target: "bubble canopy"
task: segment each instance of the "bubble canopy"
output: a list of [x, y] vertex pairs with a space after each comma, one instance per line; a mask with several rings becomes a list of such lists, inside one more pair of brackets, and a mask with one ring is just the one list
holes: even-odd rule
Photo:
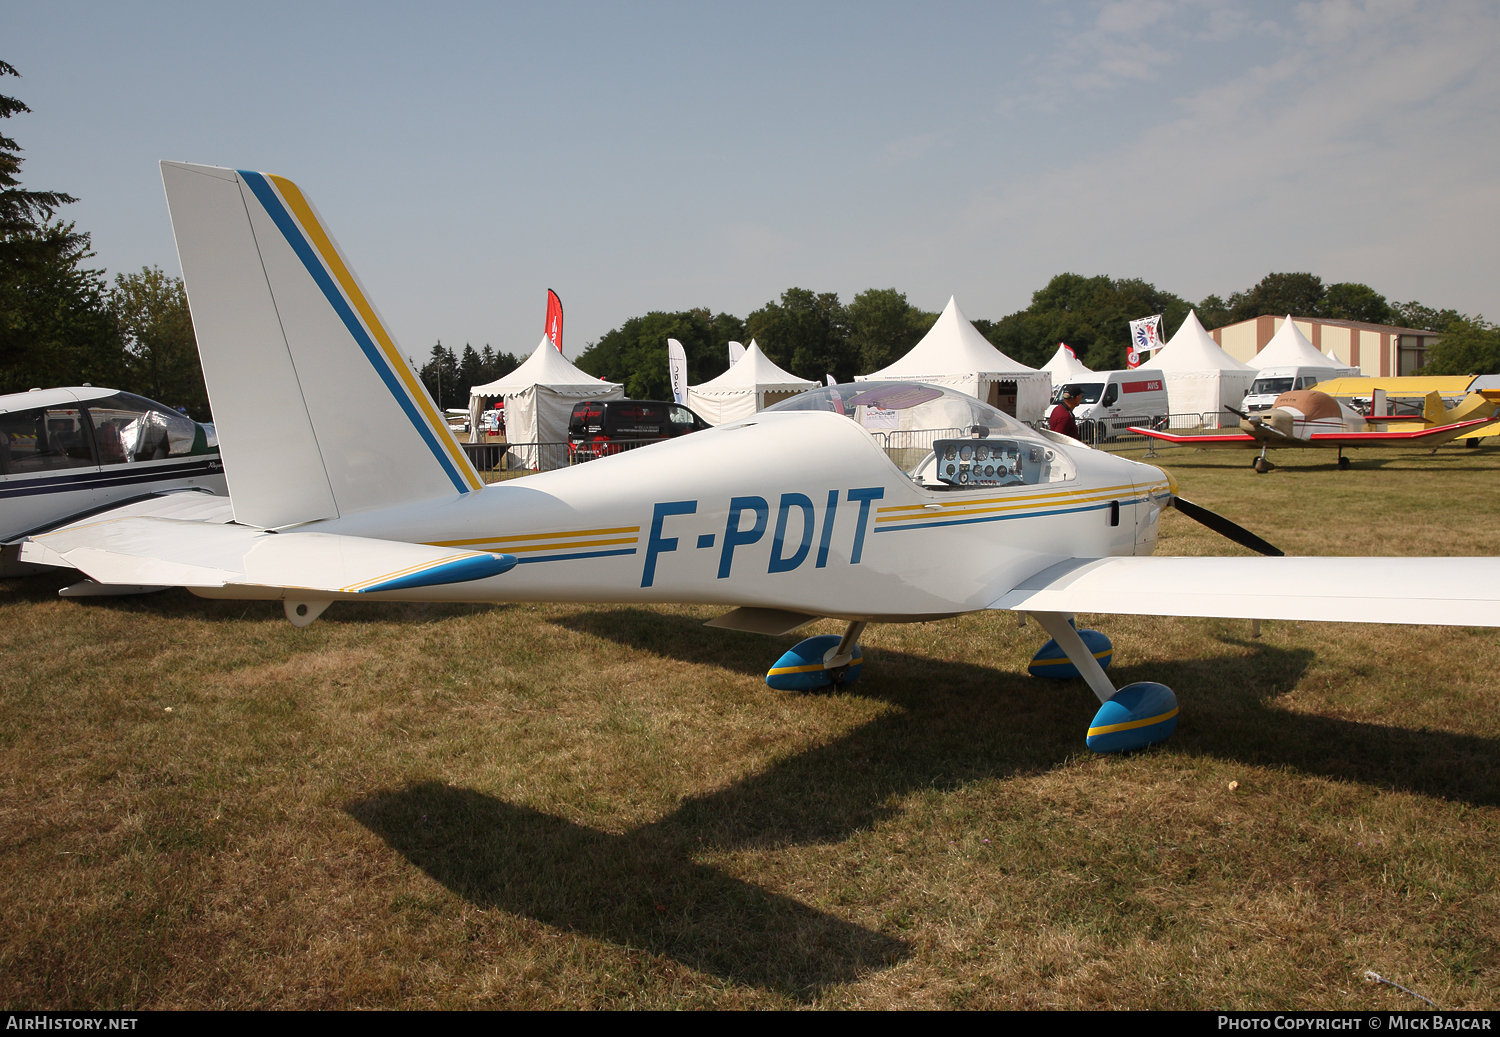
[[974, 490], [1063, 482], [1076, 476], [1076, 467], [1048, 438], [1008, 415], [964, 393], [927, 383], [862, 381], [814, 389], [769, 407], [766, 411], [825, 411], [850, 417], [877, 438], [892, 461], [921, 486], [935, 491]]
[[1045, 439], [1016, 419], [970, 396], [945, 387], [919, 382], [860, 382], [839, 384], [808, 391], [768, 407], [766, 411], [827, 411], [844, 415], [870, 429], [915, 430], [953, 429], [968, 435], [981, 428], [993, 435], [1018, 436], [1040, 441]]

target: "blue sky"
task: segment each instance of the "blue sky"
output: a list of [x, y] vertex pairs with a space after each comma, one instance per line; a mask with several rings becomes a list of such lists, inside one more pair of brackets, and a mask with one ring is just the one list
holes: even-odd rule
[[1056, 272], [1142, 277], [1190, 299], [1244, 289], [1271, 270], [1310, 270], [1330, 281], [1364, 281], [1392, 298], [1500, 317], [1500, 6], [1465, 2], [1254, 4], [1128, 0], [1116, 3], [984, 4], [303, 4], [3, 3], [6, 59], [23, 74], [0, 87], [34, 109], [5, 127], [25, 150], [24, 183], [79, 196], [66, 215], [92, 234], [99, 263], [112, 273], [153, 265], [178, 270], [156, 162], [164, 158], [257, 169], [294, 179], [317, 205], [407, 352], [419, 359], [437, 341], [528, 352], [540, 338], [548, 286], [564, 298], [568, 355], [632, 315], [701, 305], [743, 316], [792, 285], [851, 296], [868, 287], [895, 287], [931, 311], [955, 294], [969, 316], [996, 318], [1021, 307]]

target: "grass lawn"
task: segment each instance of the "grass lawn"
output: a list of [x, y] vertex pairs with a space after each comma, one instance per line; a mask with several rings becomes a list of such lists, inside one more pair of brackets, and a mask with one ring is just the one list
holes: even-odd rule
[[[1160, 680], [1178, 692], [1183, 719], [1167, 745], [1126, 757], [1094, 758], [1082, 738], [1097, 704], [1084, 683], [1030, 679], [1024, 666], [1046, 635], [1007, 612], [867, 630], [865, 676], [845, 694], [785, 695], [764, 686], [764, 670], [800, 637], [840, 631], [831, 621], [779, 639], [705, 629], [716, 610], [692, 607], [336, 605], [304, 631], [284, 621], [279, 604], [203, 601], [178, 590], [127, 600], [59, 600], [66, 576], [0, 581], [0, 1003], [13, 1008], [928, 1007], [1425, 1008], [1406, 994], [1362, 978], [1371, 969], [1450, 1007], [1495, 1008], [1500, 980], [1500, 714], [1494, 701], [1500, 632], [1482, 629], [1266, 623], [1258, 640], [1243, 621], [1088, 617], [1115, 641], [1114, 681]], [[1247, 526], [1293, 554], [1500, 555], [1500, 451], [1445, 448], [1436, 454], [1366, 451], [1343, 473], [1322, 453], [1283, 455], [1284, 468], [1257, 477], [1246, 454], [1161, 451], [1184, 496]], [[1242, 550], [1169, 511], [1159, 553], [1226, 554]]]

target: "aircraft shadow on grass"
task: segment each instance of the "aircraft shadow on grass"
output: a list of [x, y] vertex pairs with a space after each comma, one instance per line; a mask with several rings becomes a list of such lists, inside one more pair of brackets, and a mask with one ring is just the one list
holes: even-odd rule
[[905, 942], [845, 921], [693, 861], [694, 843], [686, 827], [669, 819], [616, 836], [473, 790], [429, 782], [349, 803], [348, 813], [452, 892], [479, 906], [497, 908], [633, 949], [660, 954], [732, 982], [774, 990], [805, 1001], [827, 985], [850, 981], [897, 963], [910, 953]]
[[[1294, 689], [1315, 657], [1310, 649], [1276, 647], [1265, 642], [1223, 638], [1221, 643], [1253, 654], [1110, 667], [1116, 686], [1150, 680], [1172, 686], [1182, 704], [1182, 719], [1166, 748], [1270, 767], [1289, 766], [1307, 774], [1484, 805], [1500, 805], [1500, 741], [1484, 737], [1294, 713], [1273, 700]], [[1082, 729], [1098, 704], [1083, 681], [1047, 681], [1017, 672], [875, 648], [867, 652], [864, 673], [851, 692], [901, 706], [903, 713], [867, 724], [844, 739], [851, 747], [836, 771], [815, 758], [832, 746], [804, 753], [770, 772], [777, 775], [810, 760], [809, 773], [792, 776], [769, 805], [779, 815], [799, 784], [834, 772], [848, 778], [851, 764], [867, 755], [891, 786], [871, 791], [875, 804], [908, 789], [1008, 775], [1057, 765], [1082, 751]], [[802, 635], [773, 639], [706, 629], [698, 619], [630, 608], [584, 612], [562, 622], [570, 628], [688, 662], [710, 661], [734, 672], [756, 675]], [[934, 626], [933, 652], [941, 651], [941, 626]], [[1030, 626], [1037, 648], [1046, 636]], [[841, 838], [837, 825], [826, 837]]]
[[[692, 859], [698, 851], [840, 842], [896, 813], [899, 797], [920, 789], [954, 789], [981, 779], [1033, 773], [1060, 765], [1081, 752], [1080, 718], [1091, 714], [1094, 698], [1082, 681], [1051, 682], [981, 666], [877, 649], [868, 653], [866, 676], [851, 691], [900, 707], [720, 790], [690, 799], [664, 818], [621, 835], [610, 834], [470, 789], [427, 783], [364, 798], [347, 806], [349, 814], [453, 892], [475, 903], [671, 958], [725, 979], [809, 999], [823, 988], [894, 965], [911, 953], [907, 944], [721, 873]], [[1296, 686], [1314, 657], [1311, 651], [1224, 639], [1255, 654], [1117, 669], [1117, 680], [1162, 679], [1184, 690], [1185, 719], [1167, 748], [1487, 805], [1500, 803], [1500, 743], [1490, 739], [1293, 714], [1270, 701]], [[758, 675], [782, 640], [705, 630], [698, 618], [621, 608], [586, 612], [561, 622], [572, 629], [690, 662], [709, 660], [733, 672]]]

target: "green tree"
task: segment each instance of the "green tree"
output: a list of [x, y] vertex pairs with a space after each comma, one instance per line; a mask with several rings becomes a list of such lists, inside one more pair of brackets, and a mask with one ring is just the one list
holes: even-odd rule
[[472, 384], [485, 384], [496, 380], [510, 373], [520, 366], [521, 359], [511, 353], [498, 353], [487, 343], [480, 353], [480, 380]]
[[836, 293], [816, 293], [800, 287], [783, 291], [779, 302], [773, 301], [750, 314], [746, 321], [746, 331], [775, 363], [800, 377], [822, 382], [827, 374], [833, 374], [839, 382], [849, 381], [862, 370], [859, 350], [850, 340], [849, 316]]
[[212, 420], [189, 308], [182, 280], [151, 266], [135, 274], [117, 275], [109, 302], [123, 339], [127, 380], [122, 386], [173, 407], [183, 407], [196, 421]]
[[1279, 316], [1291, 315], [1313, 317], [1322, 316], [1325, 290], [1320, 277], [1309, 273], [1270, 273], [1249, 290], [1232, 294], [1228, 301], [1231, 323], [1266, 315]]
[[908, 302], [905, 293], [890, 289], [870, 289], [857, 294], [847, 308], [849, 344], [859, 359], [859, 373], [867, 374], [885, 367], [905, 354], [930, 330], [939, 315], [922, 311]]
[[1500, 326], [1486, 320], [1481, 316], [1471, 318], [1460, 316], [1448, 321], [1442, 331], [1442, 338], [1429, 352], [1420, 373], [1437, 375], [1500, 374]]
[[632, 317], [588, 346], [574, 365], [589, 374], [622, 383], [628, 396], [637, 399], [670, 399], [667, 351], [667, 338], [676, 339], [682, 343], [688, 360], [688, 384], [701, 384], [728, 369], [728, 341], [744, 339], [745, 325], [739, 318], [722, 313], [716, 315], [706, 308], [673, 312], [653, 311], [641, 317]]
[[461, 384], [458, 359], [450, 348], [444, 347], [439, 340], [430, 352], [428, 363], [421, 368], [420, 377], [439, 409], [462, 406], [467, 407], [469, 400], [469, 384]]
[[[74, 202], [75, 198], [61, 192], [25, 190], [20, 186], [19, 173], [23, 160], [19, 155], [21, 149], [15, 140], [0, 133], [0, 237], [7, 239], [14, 235], [24, 236], [52, 220], [60, 206]], [[7, 118], [20, 113], [30, 113], [31, 109], [18, 99], [0, 95], [0, 118]], [[19, 72], [8, 63], [0, 60], [0, 76], [19, 77]]]
[[1368, 286], [1357, 283], [1338, 283], [1327, 287], [1322, 304], [1321, 312], [1315, 315], [1330, 318], [1380, 324], [1389, 324], [1392, 314], [1391, 308], [1384, 297]]
[[1089, 277], [1065, 272], [1052, 278], [1048, 285], [1033, 294], [1031, 305], [992, 324], [974, 322], [998, 349], [1014, 359], [1032, 366], [1044, 365], [1055, 352], [1059, 342], [1068, 342], [1086, 365], [1096, 370], [1123, 369], [1129, 341], [1129, 320], [1163, 314], [1163, 332], [1169, 336], [1185, 320], [1189, 307], [1185, 301], [1140, 279], [1112, 279], [1104, 275]]
[[1210, 294], [1200, 301], [1194, 309], [1200, 322], [1206, 330], [1211, 330], [1231, 323], [1230, 310], [1222, 298], [1215, 294]]
[[471, 344], [466, 343], [459, 362], [459, 371], [457, 381], [457, 386], [467, 398], [469, 389], [485, 383], [483, 363], [480, 354], [472, 348]]
[[1450, 323], [1467, 319], [1453, 309], [1436, 310], [1414, 301], [1405, 303], [1391, 303], [1391, 321], [1397, 326], [1436, 332], [1444, 332]]
[[[0, 134], [0, 393], [88, 382], [118, 386], [125, 376], [121, 336], [108, 304], [104, 273], [84, 266], [92, 256], [89, 235], [77, 231], [71, 223], [51, 222], [57, 208], [75, 200], [62, 192], [26, 190], [20, 184], [21, 150], [13, 139]], [[31, 110], [15, 98], [0, 96], [0, 119]], [[19, 76], [13, 66], [0, 61], [0, 76]]]
[[91, 256], [88, 235], [76, 232], [71, 224], [54, 223], [5, 236], [8, 255], [0, 263], [0, 393], [20, 392], [32, 388], [87, 383], [117, 387], [127, 384], [120, 331], [109, 306], [104, 273], [83, 266]]

